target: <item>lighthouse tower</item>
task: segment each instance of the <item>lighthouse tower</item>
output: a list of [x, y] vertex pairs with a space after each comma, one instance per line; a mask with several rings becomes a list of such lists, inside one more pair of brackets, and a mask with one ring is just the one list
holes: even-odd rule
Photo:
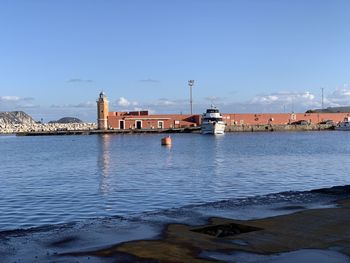
[[107, 120], [109, 108], [108, 107], [108, 101], [106, 95], [103, 93], [105, 92], [101, 92], [97, 101], [97, 119], [98, 129], [101, 130], [107, 130], [108, 128], [108, 122]]

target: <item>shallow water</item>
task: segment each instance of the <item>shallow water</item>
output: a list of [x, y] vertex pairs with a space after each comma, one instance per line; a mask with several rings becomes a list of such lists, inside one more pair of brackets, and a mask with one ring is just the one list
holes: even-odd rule
[[249, 263], [255, 262], [266, 263], [296, 263], [294, 262], [305, 263], [313, 262], [322, 263], [349, 263], [350, 261], [349, 257], [339, 252], [330, 250], [308, 249], [304, 249], [295, 251], [272, 255], [261, 255], [252, 253], [242, 252], [236, 252], [229, 254], [220, 253], [214, 252], [206, 252], [202, 253], [202, 257], [206, 258], [218, 260], [222, 262]]
[[350, 184], [350, 179], [346, 168], [350, 161], [349, 132], [299, 132], [295, 133], [234, 133], [221, 136], [203, 136], [199, 134], [174, 134], [172, 148], [160, 147], [160, 139], [165, 135], [119, 135], [26, 137], [0, 136], [0, 230], [4, 230], [80, 221], [86, 219], [119, 216], [125, 217], [191, 205], [200, 206], [210, 202], [249, 197], [287, 191], [301, 191], [338, 185]]

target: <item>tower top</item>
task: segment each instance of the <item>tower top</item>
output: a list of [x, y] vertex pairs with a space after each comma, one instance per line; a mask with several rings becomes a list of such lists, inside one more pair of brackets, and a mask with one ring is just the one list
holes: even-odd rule
[[107, 97], [103, 91], [101, 91], [99, 95], [99, 98], [102, 99], [107, 99]]

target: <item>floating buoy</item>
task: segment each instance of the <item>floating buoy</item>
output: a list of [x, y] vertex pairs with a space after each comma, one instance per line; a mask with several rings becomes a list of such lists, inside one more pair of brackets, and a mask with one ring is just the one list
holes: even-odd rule
[[172, 140], [170, 136], [167, 136], [161, 139], [161, 145], [171, 145], [172, 144]]

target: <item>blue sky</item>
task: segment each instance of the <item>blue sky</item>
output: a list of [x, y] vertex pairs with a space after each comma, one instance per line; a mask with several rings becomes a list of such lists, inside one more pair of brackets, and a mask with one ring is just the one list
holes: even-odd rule
[[189, 91], [186, 80], [195, 79], [195, 85], [193, 89], [194, 111], [200, 114], [212, 101], [224, 112], [276, 112], [303, 111], [321, 106], [321, 87], [325, 88], [325, 106], [350, 105], [350, 50], [349, 1], [303, 0], [286, 1], [282, 0], [128, 0], [121, 1], [95, 0], [66, 0], [54, 1], [32, 0], [2, 0], [0, 5], [0, 110], [24, 110], [37, 119], [43, 118], [47, 121], [68, 115], [79, 117], [87, 121], [95, 121], [95, 101], [100, 90], [105, 91], [111, 103], [111, 111], [145, 109], [159, 113], [187, 113], [189, 109]]

